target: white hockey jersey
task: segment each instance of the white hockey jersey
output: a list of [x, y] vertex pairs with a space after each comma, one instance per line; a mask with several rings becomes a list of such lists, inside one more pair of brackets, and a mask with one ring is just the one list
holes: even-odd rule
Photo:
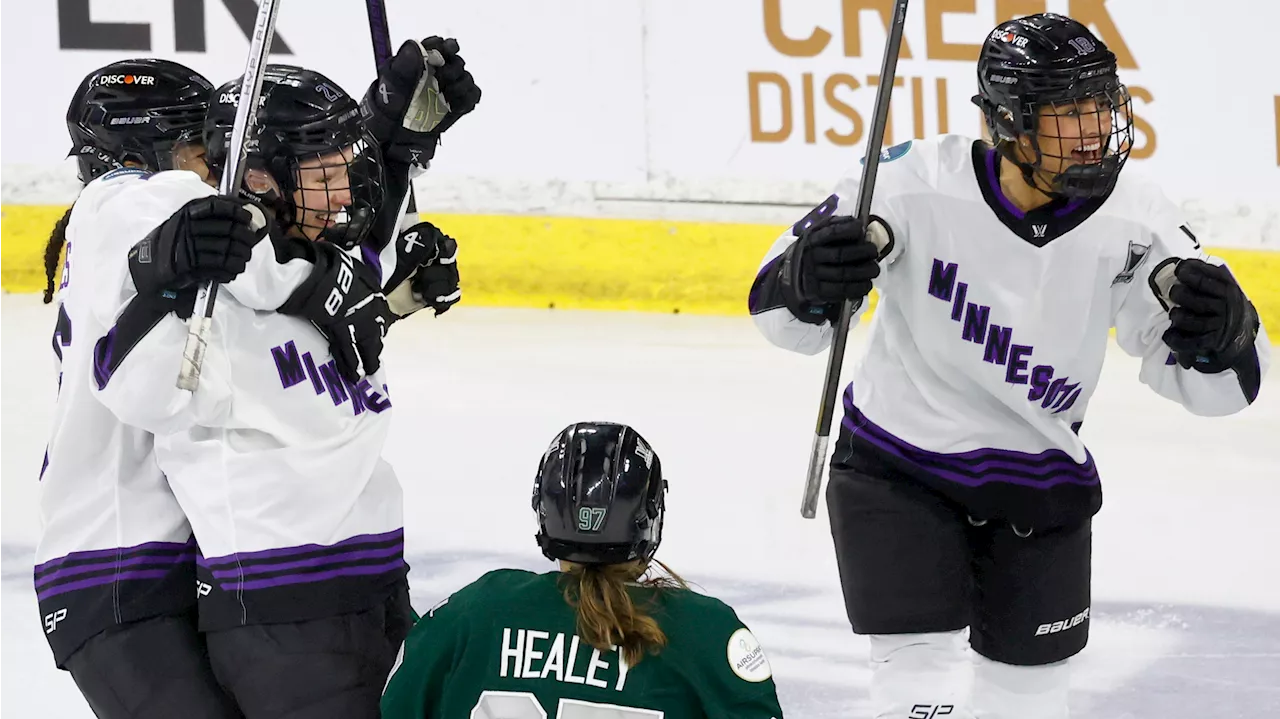
[[[1170, 322], [1147, 280], [1153, 268], [1168, 257], [1207, 257], [1168, 199], [1130, 170], [1123, 173], [1112, 195], [1102, 200], [1058, 201], [1024, 214], [999, 190], [997, 154], [981, 141], [950, 135], [891, 147], [883, 152], [871, 211], [890, 226], [895, 241], [875, 285], [880, 294], [868, 346], [845, 393], [842, 440], [886, 459], [968, 506], [975, 516], [1007, 519], [1042, 527], [1097, 512], [1101, 499], [1095, 463], [1077, 433], [1098, 380], [1111, 328], [1124, 351], [1143, 360], [1139, 380], [1200, 416], [1238, 412], [1252, 401], [1269, 362], [1270, 346], [1263, 330], [1256, 337], [1257, 374], [1243, 378], [1231, 370], [1212, 375], [1179, 367], [1160, 338]], [[748, 301], [756, 324], [771, 343], [811, 355], [829, 346], [833, 329], [817, 309], [800, 319], [785, 306], [777, 281], [777, 260], [806, 224], [827, 213], [856, 213], [859, 173], [843, 178], [830, 198], [779, 238], [767, 254]]]
[[[96, 366], [98, 397], [123, 421], [156, 434], [156, 454], [199, 540], [200, 625], [207, 630], [240, 624], [293, 621], [359, 610], [381, 600], [404, 575], [401, 490], [392, 468], [380, 457], [389, 427], [391, 403], [382, 371], [353, 385], [339, 377], [324, 337], [307, 321], [274, 313], [311, 271], [312, 264], [291, 253], [289, 242], [263, 241], [256, 246], [247, 270], [219, 292], [199, 388], [193, 395], [174, 385], [188, 325], [170, 313], [142, 330], [129, 318], [140, 305], [132, 300], [119, 307], [117, 323], [107, 334]], [[171, 173], [160, 173], [147, 180], [152, 206], [127, 220], [127, 234], [143, 237], [185, 203], [214, 190]], [[123, 251], [115, 262], [127, 265]]]
[[[128, 189], [138, 186], [145, 172], [121, 169], [89, 183], [76, 201], [68, 225], [53, 348], [58, 361], [59, 389], [39, 492], [41, 535], [36, 552], [35, 585], [47, 636], [59, 666], [91, 636], [118, 624], [186, 610], [195, 602], [195, 548], [192, 531], [155, 458], [152, 434], [119, 421], [94, 395], [94, 344], [113, 326], [115, 309], [125, 298], [120, 287], [128, 268], [120, 260], [143, 235], [101, 230], [119, 225], [110, 208], [147, 213], [148, 198]], [[128, 198], [123, 205], [111, 202], [122, 194]]]

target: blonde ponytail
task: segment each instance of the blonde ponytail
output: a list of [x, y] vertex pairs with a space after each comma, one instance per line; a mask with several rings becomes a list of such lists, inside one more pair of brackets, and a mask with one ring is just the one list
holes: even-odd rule
[[638, 664], [646, 654], [657, 654], [667, 645], [667, 637], [649, 611], [661, 592], [654, 592], [652, 600], [638, 606], [628, 591], [629, 583], [655, 589], [688, 589], [686, 582], [661, 562], [652, 560], [663, 572], [643, 579], [650, 568], [650, 564], [637, 561], [623, 564], [597, 565], [570, 564], [563, 579], [563, 589], [566, 602], [577, 609], [577, 633], [586, 642], [603, 652], [617, 646], [625, 662], [630, 666]]

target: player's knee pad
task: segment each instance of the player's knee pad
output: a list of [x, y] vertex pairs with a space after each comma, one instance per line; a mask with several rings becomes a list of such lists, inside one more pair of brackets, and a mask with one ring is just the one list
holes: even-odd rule
[[1069, 675], [1068, 660], [1037, 666], [1019, 666], [998, 662], [975, 653], [972, 703], [975, 719], [1065, 719], [1068, 715], [1068, 697]]
[[872, 675], [870, 689], [873, 716], [877, 719], [972, 719], [968, 708], [968, 697], [971, 680], [971, 668], [966, 656], [966, 646], [963, 631], [914, 634], [870, 635]]

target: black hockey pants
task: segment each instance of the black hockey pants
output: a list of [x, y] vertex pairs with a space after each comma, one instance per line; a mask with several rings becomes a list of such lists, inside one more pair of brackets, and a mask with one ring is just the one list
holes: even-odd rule
[[95, 715], [101, 719], [157, 719], [171, 717], [190, 719], [238, 719], [242, 716], [215, 680], [203, 638], [198, 632], [193, 609], [191, 614], [159, 617], [119, 626], [94, 636], [68, 658], [65, 665]]
[[407, 581], [384, 603], [364, 611], [295, 623], [251, 625], [209, 632], [205, 635], [214, 672], [247, 719], [378, 719], [380, 698], [397, 653], [412, 624]]

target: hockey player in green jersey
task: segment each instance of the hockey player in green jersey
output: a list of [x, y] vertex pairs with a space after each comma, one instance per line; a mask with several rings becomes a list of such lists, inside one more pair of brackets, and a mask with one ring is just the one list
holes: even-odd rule
[[537, 541], [546, 557], [559, 561], [560, 570], [539, 574], [518, 570], [494, 570], [447, 599], [419, 619], [403, 646], [383, 695], [383, 719], [782, 719], [768, 660], [754, 637], [727, 604], [693, 591], [654, 556], [661, 539], [666, 484], [657, 455], [632, 427], [610, 423], [577, 423], [561, 431], [542, 458], [532, 496], [539, 523]]

